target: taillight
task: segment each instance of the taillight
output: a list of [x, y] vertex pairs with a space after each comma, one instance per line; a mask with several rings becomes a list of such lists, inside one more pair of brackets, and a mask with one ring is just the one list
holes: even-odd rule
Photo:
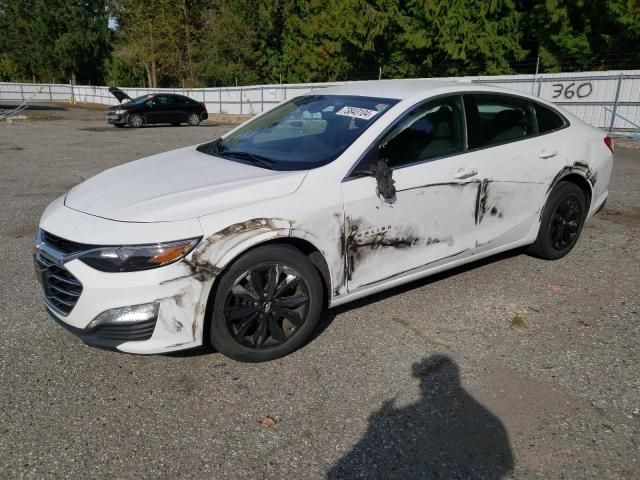
[[604, 142], [606, 145], [610, 150], [613, 154], [615, 148], [613, 140], [610, 136], [609, 137], [608, 135], [604, 137]]

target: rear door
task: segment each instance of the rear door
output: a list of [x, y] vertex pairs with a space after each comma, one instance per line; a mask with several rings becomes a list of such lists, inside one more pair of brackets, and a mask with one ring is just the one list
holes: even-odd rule
[[559, 161], [563, 162], [566, 157], [566, 148], [559, 140], [559, 136], [539, 132], [535, 103], [522, 97], [498, 94], [466, 94], [464, 98], [468, 133], [469, 163], [478, 169], [481, 182], [478, 201], [476, 246], [482, 250], [509, 244], [525, 237], [539, 217], [539, 213], [546, 197], [548, 180], [557, 173]]
[[194, 104], [193, 101], [186, 97], [179, 95], [172, 95], [173, 100], [172, 107], [173, 123], [183, 123], [187, 121], [187, 117], [189, 112], [193, 111]]

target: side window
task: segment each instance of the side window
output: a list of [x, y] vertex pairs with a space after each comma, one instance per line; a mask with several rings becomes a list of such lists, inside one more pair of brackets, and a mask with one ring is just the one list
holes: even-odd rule
[[545, 133], [562, 128], [565, 124], [564, 119], [558, 114], [551, 109], [536, 103], [534, 105], [536, 114], [539, 133]]
[[378, 147], [380, 157], [386, 159], [388, 165], [392, 168], [463, 151], [464, 147], [463, 124], [463, 111], [460, 97], [456, 96], [437, 100], [416, 107], [404, 115], [394, 127], [381, 140]]
[[[500, 144], [536, 135], [538, 131], [532, 103], [524, 99], [508, 96], [485, 94], [475, 94], [472, 101], [466, 101], [469, 128], [478, 130], [470, 134], [470, 148]], [[469, 111], [473, 102], [476, 107], [476, 111]]]
[[169, 95], [158, 95], [156, 96], [155, 96], [153, 101], [155, 105], [166, 105], [172, 102]]

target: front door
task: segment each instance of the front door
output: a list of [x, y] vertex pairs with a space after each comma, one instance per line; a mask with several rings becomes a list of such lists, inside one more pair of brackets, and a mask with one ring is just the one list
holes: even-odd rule
[[[450, 96], [421, 104], [402, 116], [369, 152], [343, 183], [345, 218], [344, 243], [346, 280], [350, 291], [421, 269], [433, 263], [467, 255], [475, 245], [476, 227], [476, 205], [480, 184], [475, 167], [468, 164], [468, 156], [464, 152], [465, 138], [462, 101], [460, 96]], [[385, 163], [391, 168], [396, 193], [386, 198], [381, 190], [381, 181], [365, 173], [376, 161], [378, 176]]]

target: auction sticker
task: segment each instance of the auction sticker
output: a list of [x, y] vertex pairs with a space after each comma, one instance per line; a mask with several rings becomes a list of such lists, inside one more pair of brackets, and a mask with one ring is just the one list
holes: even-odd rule
[[369, 120], [379, 113], [377, 110], [373, 110], [362, 108], [349, 106], [345, 106], [336, 113], [336, 115], [344, 116], [366, 120]]

